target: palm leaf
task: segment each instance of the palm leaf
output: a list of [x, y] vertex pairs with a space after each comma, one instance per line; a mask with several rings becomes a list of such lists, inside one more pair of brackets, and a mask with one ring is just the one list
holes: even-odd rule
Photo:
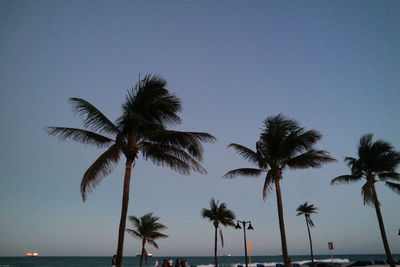
[[195, 160], [188, 153], [183, 150], [173, 146], [165, 145], [153, 144], [145, 142], [142, 145], [142, 149], [143, 155], [146, 160], [150, 159], [154, 164], [161, 166], [167, 165], [172, 169], [182, 174], [186, 175], [190, 174], [190, 170], [204, 174], [208, 172]]
[[[373, 195], [373, 189], [372, 191], [373, 182], [368, 181], [362, 186], [361, 193], [363, 198], [364, 204], [370, 205], [374, 204]], [[377, 204], [380, 205], [380, 203]]]
[[149, 123], [154, 123], [163, 125], [170, 124], [176, 124], [181, 122], [180, 118], [177, 114], [181, 109], [181, 103], [179, 99], [169, 92], [166, 88], [167, 82], [162, 78], [156, 75], [146, 75], [142, 81], [139, 81], [135, 88], [128, 92], [126, 99], [122, 107], [124, 116], [130, 116], [135, 113], [138, 114]]
[[263, 198], [264, 202], [266, 200], [268, 195], [271, 191], [272, 189], [272, 185], [274, 180], [273, 179], [272, 171], [270, 170], [269, 170], [265, 179], [263, 190]]
[[63, 141], [67, 139], [70, 139], [77, 142], [84, 144], [89, 144], [94, 145], [98, 147], [103, 147], [107, 146], [114, 141], [114, 140], [99, 134], [89, 131], [81, 129], [74, 128], [60, 127], [47, 127], [46, 129], [48, 134], [52, 136], [56, 136], [58, 140]]
[[[148, 244], [151, 245], [157, 249], [159, 248], [158, 244], [154, 241], [152, 240], [148, 240]], [[166, 237], [168, 237], [167, 235]]]
[[139, 234], [141, 233], [139, 233], [135, 230], [130, 229], [126, 229], [127, 232], [133, 236], [138, 239], [140, 239], [143, 237]]
[[256, 177], [260, 175], [265, 170], [250, 168], [239, 168], [241, 169], [237, 169], [229, 171], [222, 177], [227, 178], [233, 178], [239, 176], [252, 177]]
[[287, 136], [287, 137], [283, 139], [282, 147], [282, 151], [286, 152], [286, 157], [295, 157], [298, 153], [303, 153], [311, 149], [313, 145], [321, 139], [322, 135], [318, 131], [314, 130], [304, 131], [303, 127], [293, 131]]
[[287, 165], [291, 168], [295, 168], [302, 169], [311, 167], [314, 168], [320, 167], [323, 163], [331, 162], [336, 161], [334, 158], [330, 157], [328, 152], [323, 150], [313, 150], [313, 149], [306, 152], [295, 157], [289, 159], [283, 162], [283, 165]]
[[223, 248], [224, 246], [224, 240], [221, 228], [219, 232], [220, 233], [221, 245]]
[[70, 98], [69, 101], [73, 106], [73, 110], [81, 116], [84, 120], [84, 124], [85, 126], [101, 133], [114, 134], [118, 134], [119, 132], [118, 128], [103, 114], [95, 107], [84, 99], [76, 98]]
[[244, 146], [238, 144], [232, 143], [231, 144], [227, 146], [230, 147], [234, 149], [241, 157], [249, 161], [254, 163], [258, 163], [260, 160], [258, 153]]
[[387, 172], [386, 172], [384, 173], [379, 173], [378, 175], [380, 179], [384, 181], [389, 180], [400, 181], [400, 173], [390, 172], [391, 173]]
[[341, 175], [331, 180], [331, 185], [338, 184], [345, 184], [357, 182], [362, 179], [359, 177], [351, 175]]
[[310, 227], [314, 227], [314, 224], [310, 216], [306, 216], [306, 220]]
[[386, 182], [385, 185], [398, 194], [400, 194], [400, 184], [398, 184], [390, 182]]
[[197, 132], [184, 132], [176, 131], [165, 130], [161, 131], [157, 131], [151, 134], [148, 141], [155, 142], [161, 144], [165, 144], [170, 145], [177, 146], [188, 150], [189, 154], [199, 160], [202, 160], [203, 149], [202, 148], [201, 142], [214, 142], [217, 140], [213, 136], [207, 133]]
[[86, 199], [87, 192], [91, 192], [95, 187], [97, 185], [101, 182], [104, 177], [108, 175], [119, 161], [120, 154], [120, 150], [117, 145], [113, 145], [98, 158], [88, 169], [85, 173], [82, 179], [81, 184], [81, 194], [84, 202]]

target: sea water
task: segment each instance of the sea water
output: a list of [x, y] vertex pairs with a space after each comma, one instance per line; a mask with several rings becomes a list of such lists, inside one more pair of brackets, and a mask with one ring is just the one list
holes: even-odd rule
[[[0, 267], [73, 267], [102, 267], [111, 266], [112, 257], [44, 257], [40, 256], [36, 258], [24, 257], [0, 257]], [[358, 261], [363, 261], [386, 260], [386, 254], [356, 254], [354, 255], [335, 255], [334, 262], [343, 264]], [[214, 267], [214, 257], [183, 257], [171, 257], [173, 261], [186, 259], [188, 267], [194, 266], [201, 267]], [[265, 266], [275, 266], [276, 263], [282, 263], [282, 256], [251, 256], [251, 267], [257, 267], [257, 264], [261, 264]], [[244, 256], [223, 256], [218, 258], [219, 265], [225, 267], [237, 267], [241, 265], [245, 266], [245, 261]], [[123, 266], [139, 267], [139, 257], [123, 257]], [[294, 263], [304, 263], [310, 261], [310, 255], [290, 255]], [[168, 256], [154, 256], [148, 259], [148, 264], [143, 263], [143, 267], [152, 267], [157, 259], [160, 259], [161, 263], [165, 259], [171, 258]], [[331, 262], [331, 259], [329, 255], [316, 255], [314, 260], [319, 261]], [[396, 260], [400, 260], [400, 254], [393, 254], [393, 258]]]

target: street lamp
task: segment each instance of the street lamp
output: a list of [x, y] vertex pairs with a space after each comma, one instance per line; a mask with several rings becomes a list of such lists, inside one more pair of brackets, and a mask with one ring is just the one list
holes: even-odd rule
[[239, 221], [238, 219], [235, 229], [241, 229], [241, 226], [239, 224], [240, 222], [243, 226], [244, 240], [245, 256], [245, 261], [246, 267], [248, 267], [247, 253], [247, 249], [246, 232], [246, 224], [248, 223], [249, 225], [247, 229], [248, 230], [253, 230], [255, 229], [251, 226], [251, 222], [249, 221]]

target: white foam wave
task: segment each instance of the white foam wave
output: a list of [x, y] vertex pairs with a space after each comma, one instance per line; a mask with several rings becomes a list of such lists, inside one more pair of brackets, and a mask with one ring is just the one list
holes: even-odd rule
[[[269, 262], [259, 263], [255, 262], [257, 263], [248, 264], [249, 267], [257, 267], [257, 265], [262, 265], [265, 267], [271, 267], [271, 266], [275, 267], [277, 263], [278, 264], [283, 264], [283, 262]], [[350, 262], [349, 259], [345, 259], [335, 258], [333, 259], [333, 263], [337, 263], [341, 264], [344, 263], [348, 263]], [[239, 267], [239, 265], [243, 266], [244, 267], [246, 265], [242, 263], [233, 263], [231, 264], [221, 264], [221, 265], [233, 267]], [[331, 263], [332, 261], [331, 257], [326, 259], [315, 259], [314, 261], [318, 262], [322, 262]], [[296, 261], [292, 262], [301, 265], [305, 264], [306, 263], [311, 262], [311, 260], [305, 260], [303, 261]], [[216, 265], [212, 264], [206, 264], [202, 265], [197, 265], [197, 267], [213, 267]]]

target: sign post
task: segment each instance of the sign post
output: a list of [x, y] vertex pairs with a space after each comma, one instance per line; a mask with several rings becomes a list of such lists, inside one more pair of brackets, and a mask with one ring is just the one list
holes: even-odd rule
[[333, 248], [334, 250], [333, 246], [333, 242], [328, 242], [329, 252], [330, 250], [331, 260], [333, 264]]

